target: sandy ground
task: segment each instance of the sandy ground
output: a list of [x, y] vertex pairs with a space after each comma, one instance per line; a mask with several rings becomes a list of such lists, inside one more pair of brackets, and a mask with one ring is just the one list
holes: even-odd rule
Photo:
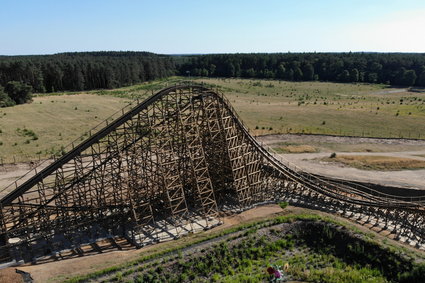
[[[425, 190], [425, 169], [415, 170], [385, 171], [380, 171], [362, 170], [333, 163], [322, 162], [314, 159], [329, 156], [329, 152], [321, 152], [317, 153], [285, 154], [278, 154], [284, 163], [310, 173], [350, 180], [366, 182], [392, 186], [411, 188]], [[407, 149], [414, 148], [418, 149], [423, 147], [423, 150], [390, 152], [335, 152], [336, 154], [353, 155], [368, 155], [385, 156], [402, 157], [421, 160], [425, 160], [425, 140], [385, 139], [364, 138], [302, 135], [271, 135], [256, 138], [264, 145], [272, 146], [284, 142], [292, 142], [308, 144], [332, 143], [337, 144], [350, 144], [354, 145], [363, 144], [372, 144], [386, 146], [386, 149], [393, 147], [399, 149], [404, 146]]]
[[[347, 167], [341, 164], [330, 163], [321, 161], [314, 159], [325, 157], [329, 157], [329, 153], [312, 153], [308, 154], [281, 154], [282, 158], [289, 163], [294, 164], [303, 171], [326, 176], [339, 178], [385, 185], [418, 189], [425, 190], [425, 169], [411, 170], [389, 171], [362, 170], [350, 167]], [[344, 152], [345, 155], [376, 155], [383, 156], [402, 157], [414, 159], [425, 160], [425, 158], [416, 156], [420, 154], [425, 155], [425, 150], [423, 151], [387, 153], [372, 153]]]
[[9, 269], [1, 270], [0, 271], [0, 283], [22, 283], [24, 282], [21, 275], [17, 273], [16, 273], [14, 268], [7, 268]]
[[[6, 189], [9, 185], [16, 181], [20, 184], [34, 175], [35, 171], [33, 170], [34, 164], [24, 163], [20, 163], [16, 164], [6, 164], [0, 167], [0, 198], [4, 196], [16, 187], [12, 186]], [[45, 162], [41, 162], [39, 166], [37, 166], [37, 170], [40, 171], [50, 164], [50, 159]]]
[[384, 139], [378, 138], [356, 137], [337, 136], [319, 135], [286, 134], [279, 135], [269, 135], [259, 136], [255, 138], [263, 144], [269, 145], [281, 142], [298, 142], [308, 144], [316, 142], [317, 143], [326, 143], [353, 144], [351, 145], [360, 144], [370, 144], [391, 145], [416, 146], [425, 147], [425, 140], [403, 139]]

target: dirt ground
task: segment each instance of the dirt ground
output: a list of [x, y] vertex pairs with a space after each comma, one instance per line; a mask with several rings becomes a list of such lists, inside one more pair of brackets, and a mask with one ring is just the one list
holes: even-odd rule
[[425, 190], [425, 169], [415, 170], [383, 171], [378, 171], [362, 170], [344, 166], [340, 164], [322, 162], [316, 159], [324, 157], [329, 157], [330, 152], [341, 153], [345, 155], [371, 155], [401, 157], [421, 160], [425, 160], [425, 140], [386, 139], [347, 137], [312, 135], [270, 135], [256, 138], [264, 145], [274, 147], [280, 144], [286, 144], [290, 143], [299, 144], [312, 145], [319, 149], [317, 153], [278, 154], [283, 162], [291, 167], [314, 174], [356, 181], [366, 182], [392, 186], [402, 187]]
[[[10, 189], [4, 189], [8, 186], [24, 175], [29, 171], [31, 170], [31, 165], [27, 163], [20, 163], [18, 164], [6, 164], [2, 166], [0, 166], [0, 198], [2, 197], [15, 188], [15, 186], [11, 186]], [[24, 180], [25, 177], [21, 179]]]
[[0, 270], [0, 282], [3, 283], [22, 283], [24, 282], [21, 275], [17, 273], [16, 274], [15, 268], [6, 268], [8, 269]]

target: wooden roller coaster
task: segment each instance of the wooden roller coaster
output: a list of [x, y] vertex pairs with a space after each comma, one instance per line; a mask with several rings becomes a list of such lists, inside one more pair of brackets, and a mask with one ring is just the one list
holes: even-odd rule
[[217, 224], [220, 212], [247, 208], [260, 203], [284, 200], [346, 216], [358, 215], [378, 224], [398, 235], [407, 237], [420, 246], [425, 244], [425, 197], [396, 196], [382, 193], [364, 186], [333, 181], [302, 172], [280, 162], [276, 155], [260, 145], [250, 134], [228, 101], [220, 92], [197, 85], [180, 85], [163, 89], [144, 101], [122, 112], [121, 116], [105, 125], [86, 139], [40, 170], [35, 169], [23, 182], [0, 200], [0, 262], [31, 261], [39, 257], [102, 239], [124, 236], [137, 245], [142, 245], [171, 229], [174, 236], [200, 227], [207, 228]]

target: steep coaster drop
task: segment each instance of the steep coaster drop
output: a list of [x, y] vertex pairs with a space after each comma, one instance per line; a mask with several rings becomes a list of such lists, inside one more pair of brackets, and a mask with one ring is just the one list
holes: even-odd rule
[[335, 182], [292, 169], [278, 160], [275, 155], [264, 148], [252, 137], [226, 98], [217, 91], [196, 85], [180, 85], [164, 89], [132, 108], [59, 158], [24, 182], [2, 199], [0, 205], [0, 263], [15, 261], [34, 261], [40, 257], [79, 247], [83, 244], [94, 243], [100, 239], [112, 239], [117, 236], [123, 236], [137, 246], [180, 236], [186, 233], [209, 228], [219, 224], [219, 212], [246, 209], [260, 203], [284, 200], [301, 205], [323, 210], [349, 217], [366, 217], [366, 221], [383, 227], [421, 247], [425, 246], [425, 196], [405, 197], [389, 195], [366, 187]]

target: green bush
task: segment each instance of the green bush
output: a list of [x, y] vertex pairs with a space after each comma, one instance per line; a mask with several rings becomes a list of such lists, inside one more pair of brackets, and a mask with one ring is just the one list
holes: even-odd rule
[[279, 205], [282, 209], [284, 209], [288, 206], [288, 202], [280, 202]]
[[421, 263], [413, 268], [410, 272], [406, 272], [401, 275], [399, 279], [399, 282], [402, 283], [421, 283], [425, 282], [425, 263]]
[[[6, 85], [4, 89], [4, 90], [13, 102], [17, 104], [21, 104], [26, 103], [32, 100], [32, 87], [24, 83], [16, 81], [9, 81]], [[13, 105], [8, 105], [11, 106]]]
[[3, 88], [0, 87], [0, 108], [4, 107], [8, 107], [16, 105], [15, 104], [15, 103], [7, 94], [3, 92]]

